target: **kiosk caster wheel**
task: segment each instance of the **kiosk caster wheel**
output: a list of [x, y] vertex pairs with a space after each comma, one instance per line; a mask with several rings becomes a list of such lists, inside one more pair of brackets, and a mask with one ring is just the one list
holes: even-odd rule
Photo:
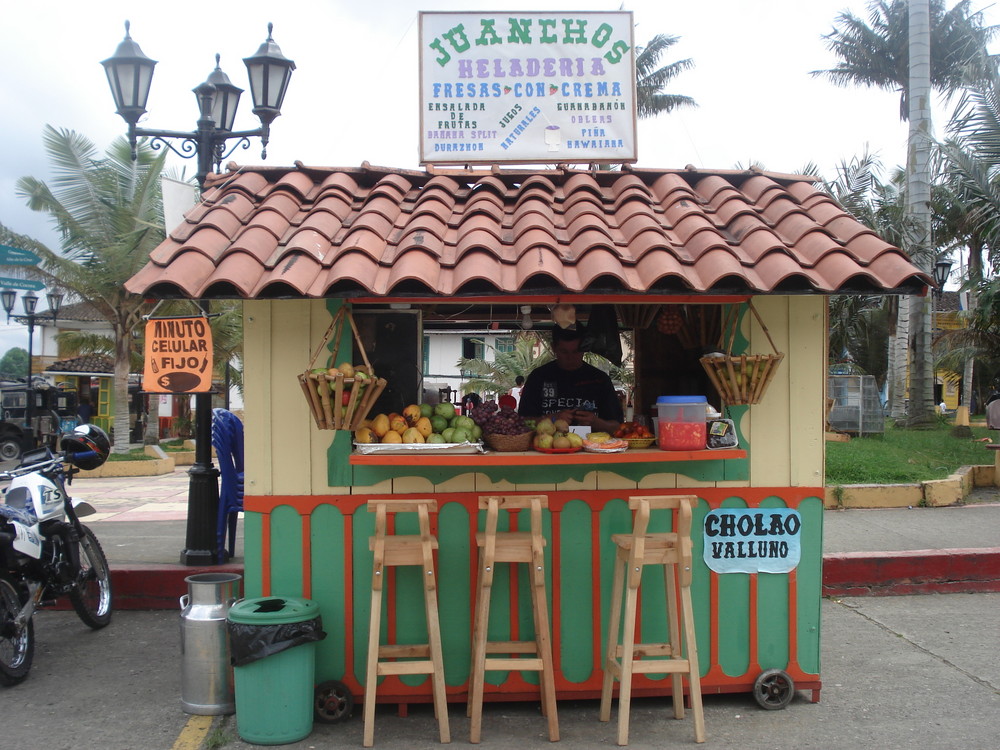
[[353, 709], [354, 701], [349, 689], [344, 683], [336, 680], [322, 682], [315, 688], [314, 697], [314, 717], [317, 722], [331, 724], [338, 723], [350, 717]]
[[787, 673], [778, 669], [771, 669], [761, 673], [754, 682], [753, 695], [760, 707], [767, 710], [776, 710], [783, 709], [791, 702], [795, 690], [793, 681]]

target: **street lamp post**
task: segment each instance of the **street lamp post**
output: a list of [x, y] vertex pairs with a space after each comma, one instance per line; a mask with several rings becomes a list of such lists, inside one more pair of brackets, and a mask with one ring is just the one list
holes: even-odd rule
[[[33, 357], [33, 333], [37, 319], [49, 319], [55, 323], [64, 294], [56, 291], [47, 293], [47, 299], [51, 317], [36, 315], [38, 296], [29, 290], [22, 294], [22, 304], [25, 315], [20, 319], [28, 325], [27, 405], [26, 410], [26, 419], [33, 441], [37, 436], [37, 431], [34, 424], [34, 412], [35, 402], [32, 361]], [[15, 304], [16, 292], [12, 289], [5, 289], [0, 292], [0, 301], [9, 321]]]
[[[130, 23], [125, 21], [126, 35], [111, 58], [102, 61], [118, 113], [126, 122], [134, 160], [138, 137], [148, 137], [153, 150], [165, 146], [183, 158], [197, 157], [197, 180], [202, 189], [208, 175], [239, 147], [248, 148], [252, 137], [261, 137], [264, 159], [271, 123], [278, 116], [295, 63], [283, 55], [272, 37], [273, 24], [268, 23], [268, 37], [253, 56], [245, 58], [253, 102], [253, 113], [260, 119], [261, 127], [251, 131], [233, 131], [235, 115], [242, 90], [233, 85], [219, 66], [220, 57], [216, 54], [216, 66], [206, 81], [194, 89], [200, 112], [196, 130], [187, 132], [141, 128], [136, 125], [145, 112], [155, 61], [147, 57], [130, 36]], [[219, 472], [212, 464], [211, 451], [212, 410], [210, 393], [195, 394], [196, 422], [196, 446], [195, 461], [190, 470], [186, 547], [181, 553], [181, 565], [213, 565], [217, 560], [216, 532], [219, 496], [218, 480]], [[234, 138], [237, 142], [226, 152], [228, 142]]]

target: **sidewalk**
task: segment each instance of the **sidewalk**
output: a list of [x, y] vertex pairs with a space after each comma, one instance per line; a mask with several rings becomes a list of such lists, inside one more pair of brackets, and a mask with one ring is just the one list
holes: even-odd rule
[[[824, 594], [829, 595], [858, 595], [964, 591], [1000, 591], [1000, 489], [980, 488], [973, 493], [968, 504], [954, 507], [829, 510], [824, 513]], [[185, 542], [189, 477], [185, 466], [169, 474], [150, 477], [76, 479], [70, 489], [73, 496], [90, 501], [99, 513], [84, 520], [95, 529], [116, 576], [119, 609], [146, 602], [145, 606], [175, 607], [178, 596], [187, 590], [182, 578], [205, 569], [180, 566], [179, 561]], [[236, 556], [224, 569], [243, 568], [242, 520], [237, 539]], [[150, 598], [134, 599], [137, 593], [149, 594]], [[159, 586], [167, 586], [161, 597], [157, 592]]]

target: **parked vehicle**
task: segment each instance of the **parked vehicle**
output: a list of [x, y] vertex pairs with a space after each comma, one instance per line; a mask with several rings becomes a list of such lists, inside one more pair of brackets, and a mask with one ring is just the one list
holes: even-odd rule
[[[77, 395], [75, 391], [62, 389], [43, 382], [35, 382], [30, 390], [26, 383], [6, 383], [0, 386], [0, 417], [0, 461], [16, 460], [22, 453], [44, 445], [55, 451], [58, 447], [58, 436], [72, 430], [77, 424]], [[29, 416], [29, 395], [35, 399]]]
[[103, 550], [92, 530], [81, 523], [79, 518], [96, 512], [89, 503], [72, 499], [67, 490], [74, 474], [82, 469], [90, 470], [102, 465], [111, 451], [107, 433], [92, 424], [85, 424], [62, 436], [62, 452], [55, 454], [46, 446], [25, 452], [17, 469], [0, 473], [0, 480], [11, 480], [0, 501], [0, 685], [11, 686], [23, 681], [31, 669], [35, 647], [32, 617], [37, 609], [65, 595], [82, 621], [94, 630], [109, 625], [112, 613], [112, 591], [109, 566]]

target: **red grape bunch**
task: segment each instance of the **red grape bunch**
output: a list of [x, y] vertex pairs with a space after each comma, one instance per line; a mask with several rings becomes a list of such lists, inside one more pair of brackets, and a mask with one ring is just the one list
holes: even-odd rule
[[519, 435], [530, 431], [524, 420], [514, 409], [505, 406], [501, 408], [489, 418], [486, 424], [481, 425], [485, 433], [508, 435], [512, 436]]

